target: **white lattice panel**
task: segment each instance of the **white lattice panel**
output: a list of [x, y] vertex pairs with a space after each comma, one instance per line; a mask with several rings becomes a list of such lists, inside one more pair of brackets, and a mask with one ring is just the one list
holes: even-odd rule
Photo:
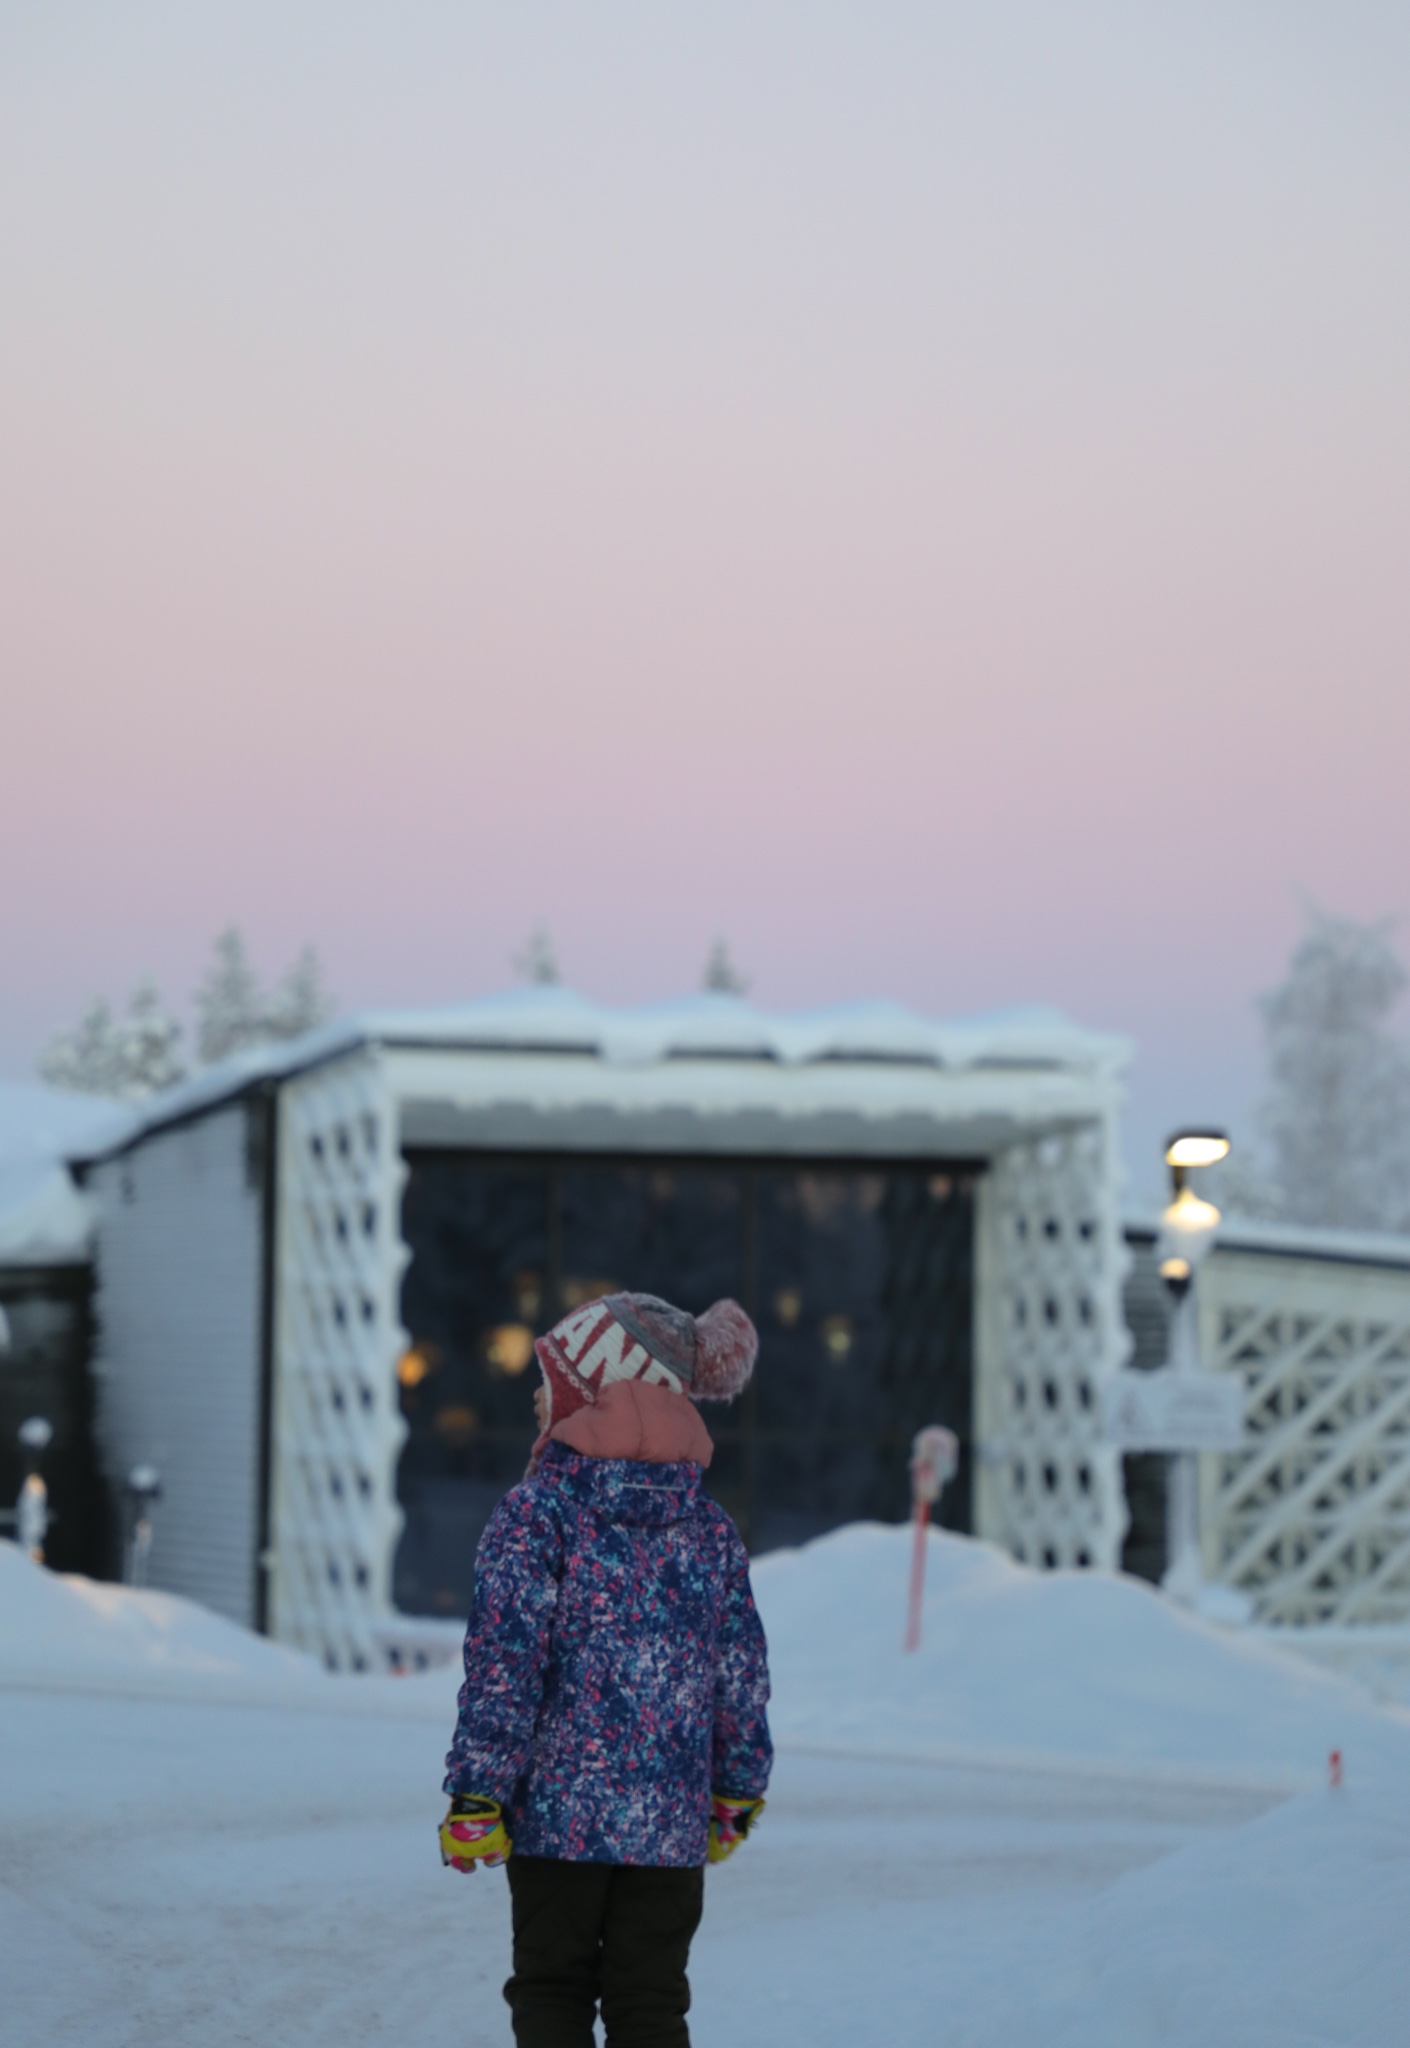
[[396, 1503], [396, 1462], [405, 1431], [396, 1400], [395, 1364], [406, 1340], [398, 1322], [399, 1285], [406, 1257], [399, 1235], [399, 1203], [404, 1174], [394, 1105], [376, 1053], [364, 1052], [285, 1083], [280, 1095], [276, 1324], [272, 1465], [271, 1632], [339, 1669], [363, 1669], [378, 1661], [373, 1623], [390, 1612], [391, 1566], [402, 1517]]
[[1123, 1363], [1128, 1346], [1120, 1294], [1127, 1256], [1120, 1230], [1113, 1126], [1105, 1118], [1069, 1133], [1014, 1145], [999, 1156], [981, 1183], [977, 1305], [978, 1532], [1030, 1564], [1046, 1567], [1118, 1567], [1126, 1520], [1118, 1454], [1100, 1441], [1100, 1382]]
[[1246, 1253], [1220, 1249], [1200, 1277], [1203, 1363], [1243, 1378], [1247, 1449], [1201, 1460], [1201, 1534], [1206, 1575], [1252, 1595], [1257, 1621], [1277, 1625], [1405, 1623], [1410, 1620], [1410, 1271]]

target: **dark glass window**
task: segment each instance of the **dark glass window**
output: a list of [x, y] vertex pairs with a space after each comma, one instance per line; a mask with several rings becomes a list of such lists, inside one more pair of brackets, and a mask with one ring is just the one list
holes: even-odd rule
[[45, 1544], [45, 1559], [53, 1570], [107, 1576], [119, 1569], [116, 1521], [107, 1489], [99, 1471], [92, 1431], [92, 1383], [90, 1368], [92, 1342], [91, 1277], [86, 1267], [12, 1269], [0, 1274], [0, 1306], [8, 1323], [9, 1344], [0, 1354], [0, 1507], [12, 1510], [26, 1472], [26, 1456], [17, 1438], [21, 1425], [32, 1416], [48, 1420], [54, 1435], [38, 1464], [47, 1485], [51, 1520]]
[[[971, 1200], [949, 1175], [895, 1170], [888, 1172], [795, 1172], [760, 1176], [758, 1299], [761, 1357], [755, 1400], [755, 1468], [749, 1532], [757, 1550], [803, 1541], [841, 1523], [858, 1519], [902, 1520], [909, 1510], [908, 1455], [914, 1432], [931, 1421], [953, 1427], [966, 1447], [970, 1436], [970, 1334]], [[970, 1526], [968, 1458], [942, 1502], [941, 1519], [952, 1527]]]
[[455, 1154], [419, 1154], [412, 1158], [403, 1201], [403, 1235], [413, 1254], [403, 1286], [402, 1318], [412, 1340], [398, 1367], [400, 1402], [409, 1429], [399, 1465], [399, 1497], [406, 1521], [395, 1561], [393, 1598], [403, 1612], [458, 1615], [468, 1610], [475, 1545], [496, 1502], [522, 1472], [534, 1438], [533, 1393], [539, 1377], [531, 1341], [554, 1320], [547, 1293], [549, 1175], [540, 1167], [484, 1167]]
[[398, 1370], [408, 1433], [398, 1485], [406, 1522], [395, 1569], [395, 1599], [404, 1612], [461, 1614], [469, 1605], [474, 1547], [497, 1498], [521, 1476], [533, 1438], [532, 1394], [539, 1380], [531, 1340], [574, 1305], [619, 1287], [659, 1294], [696, 1314], [727, 1293], [743, 1301], [760, 1327], [761, 1357], [753, 1385], [734, 1407], [704, 1409], [717, 1449], [707, 1482], [757, 1551], [801, 1541], [851, 1519], [902, 1519], [908, 1510], [907, 1454], [915, 1430], [937, 1420], [957, 1430], [964, 1448], [960, 1476], [943, 1499], [941, 1520], [964, 1529], [970, 1522], [972, 1180], [941, 1166], [803, 1168], [694, 1160], [685, 1162], [488, 1160], [476, 1155], [419, 1152], [410, 1156], [402, 1231], [412, 1255], [403, 1290], [403, 1319], [412, 1340]]

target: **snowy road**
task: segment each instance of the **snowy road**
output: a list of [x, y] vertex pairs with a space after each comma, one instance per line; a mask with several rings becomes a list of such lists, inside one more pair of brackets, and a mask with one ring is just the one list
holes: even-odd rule
[[[907, 1532], [863, 1527], [760, 1562], [755, 1573], [773, 1653], [780, 1758], [760, 1834], [711, 1877], [693, 1967], [696, 2048], [1404, 2048], [1410, 2032], [1410, 1714], [1381, 1710], [1353, 1686], [1184, 1616], [1149, 1590], [1103, 1574], [1031, 1574], [974, 1542], [933, 1538], [923, 1650], [903, 1656], [894, 1609], [907, 1564]], [[183, 1601], [46, 1575], [0, 1543], [0, 2048], [383, 2048], [507, 2048], [508, 1897], [502, 1873], [463, 1878], [441, 1870], [434, 1843], [456, 1674], [342, 1680]], [[1345, 1785], [1327, 1787], [1328, 1749], [1345, 1754]]]
[[[356, 2044], [426, 2038], [468, 2044], [508, 2042], [507, 2013], [498, 1996], [507, 1958], [506, 1892], [502, 1876], [452, 1877], [436, 1861], [437, 1784], [448, 1724], [420, 1689], [399, 1710], [385, 1687], [386, 1712], [347, 1712], [29, 1691], [0, 1692], [0, 1752], [5, 1760], [5, 1861], [0, 1926], [6, 1960], [6, 2048], [78, 2038], [97, 2047], [208, 2048], [208, 2043]], [[761, 1833], [730, 1866], [714, 1874], [695, 1969], [697, 2042], [853, 2041], [868, 2012], [928, 2014], [948, 1994], [974, 2019], [1061, 1929], [1064, 1911], [1121, 1875], [1264, 1811], [1272, 1795], [1150, 1779], [783, 1754]]]

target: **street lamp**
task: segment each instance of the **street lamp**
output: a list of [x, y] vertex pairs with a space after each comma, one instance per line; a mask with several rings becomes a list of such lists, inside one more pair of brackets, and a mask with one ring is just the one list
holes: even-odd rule
[[[1222, 1215], [1216, 1205], [1196, 1195], [1186, 1180], [1190, 1170], [1217, 1164], [1230, 1153], [1230, 1140], [1223, 1131], [1211, 1128], [1178, 1130], [1166, 1143], [1165, 1160], [1171, 1174], [1171, 1199], [1162, 1215], [1157, 1251], [1160, 1274], [1172, 1301], [1169, 1364], [1175, 1373], [1191, 1380], [1199, 1372], [1199, 1336], [1193, 1285], [1197, 1270], [1213, 1246]], [[1193, 1602], [1203, 1579], [1199, 1539], [1198, 1452], [1184, 1449], [1172, 1455], [1167, 1502], [1167, 1567], [1163, 1584], [1174, 1597]]]

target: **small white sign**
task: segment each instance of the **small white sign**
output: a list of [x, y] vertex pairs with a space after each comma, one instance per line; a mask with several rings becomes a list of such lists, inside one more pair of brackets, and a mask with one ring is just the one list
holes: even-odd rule
[[1180, 1371], [1167, 1368], [1149, 1372], [1120, 1371], [1105, 1384], [1103, 1395], [1105, 1440], [1129, 1451], [1191, 1452], [1237, 1449], [1243, 1442], [1243, 1386], [1237, 1377], [1201, 1371]]

